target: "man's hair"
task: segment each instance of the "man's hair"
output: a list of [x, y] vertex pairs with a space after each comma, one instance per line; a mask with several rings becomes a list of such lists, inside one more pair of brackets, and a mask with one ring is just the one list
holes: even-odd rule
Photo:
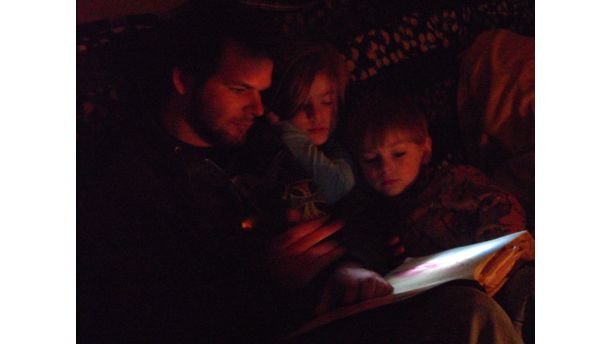
[[[276, 113], [281, 119], [291, 119], [307, 101], [310, 89], [317, 73], [323, 72], [335, 83], [336, 91], [337, 107], [344, 102], [344, 97], [348, 79], [348, 73], [346, 67], [346, 63], [335, 47], [328, 42], [302, 41], [292, 43], [279, 50], [273, 75], [273, 86], [266, 94], [266, 100], [270, 109]], [[335, 108], [336, 114], [339, 109]]]
[[229, 42], [236, 44], [242, 53], [249, 57], [273, 57], [274, 48], [277, 42], [272, 21], [265, 17], [264, 13], [240, 4], [236, 1], [206, 0], [199, 0], [188, 2], [169, 14], [156, 28], [149, 30], [145, 36], [134, 42], [142, 47], [138, 53], [139, 59], [126, 67], [126, 73], [134, 80], [133, 101], [144, 110], [158, 111], [172, 91], [172, 68], [177, 67], [185, 74], [193, 78], [196, 87], [200, 87], [218, 70], [222, 57]]
[[169, 59], [167, 67], [179, 67], [183, 73], [191, 75], [195, 80], [196, 84], [203, 84], [219, 67], [221, 58], [229, 42], [233, 42], [249, 57], [272, 57], [272, 48], [275, 43], [271, 21], [266, 19], [263, 13], [251, 8], [245, 7], [234, 1], [200, 1], [190, 2], [178, 9], [176, 14], [167, 27], [165, 34], [165, 54]]
[[378, 88], [370, 92], [360, 100], [353, 105], [348, 117], [348, 138], [354, 154], [359, 154], [365, 140], [369, 140], [375, 146], [382, 145], [386, 134], [391, 131], [400, 130], [409, 132], [411, 141], [417, 144], [424, 144], [429, 135], [426, 117], [413, 96]]

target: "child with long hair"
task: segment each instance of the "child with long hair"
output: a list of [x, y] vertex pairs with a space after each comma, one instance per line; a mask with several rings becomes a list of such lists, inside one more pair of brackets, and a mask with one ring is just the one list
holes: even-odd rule
[[355, 183], [350, 156], [340, 145], [334, 134], [339, 120], [339, 115], [344, 99], [348, 76], [344, 60], [334, 47], [326, 43], [310, 43], [294, 43], [282, 51], [274, 69], [272, 89], [268, 92], [267, 104], [272, 112], [268, 117], [276, 126], [282, 140], [300, 166], [312, 177], [320, 200], [327, 204], [333, 204], [350, 191]]

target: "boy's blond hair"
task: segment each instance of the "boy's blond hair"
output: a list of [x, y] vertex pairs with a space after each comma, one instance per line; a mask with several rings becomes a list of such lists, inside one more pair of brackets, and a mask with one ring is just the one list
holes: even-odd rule
[[427, 121], [424, 113], [419, 107], [414, 97], [407, 95], [391, 94], [383, 90], [377, 90], [370, 93], [354, 105], [349, 114], [348, 123], [349, 121], [348, 134], [350, 144], [355, 154], [359, 154], [365, 141], [368, 140], [375, 147], [383, 144], [386, 134], [391, 131], [400, 130], [404, 130], [409, 132], [411, 141], [420, 145], [425, 144], [429, 136]]

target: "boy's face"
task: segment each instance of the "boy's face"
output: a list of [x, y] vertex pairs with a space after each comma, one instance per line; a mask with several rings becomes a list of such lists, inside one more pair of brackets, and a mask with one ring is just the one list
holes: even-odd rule
[[428, 136], [426, 142], [420, 145], [413, 142], [410, 132], [405, 130], [398, 129], [385, 132], [383, 141], [377, 146], [373, 145], [371, 138], [365, 138], [359, 159], [360, 166], [369, 185], [375, 190], [389, 197], [398, 195], [408, 188], [416, 179], [419, 173], [420, 167], [424, 161], [424, 157], [431, 152], [431, 141]]

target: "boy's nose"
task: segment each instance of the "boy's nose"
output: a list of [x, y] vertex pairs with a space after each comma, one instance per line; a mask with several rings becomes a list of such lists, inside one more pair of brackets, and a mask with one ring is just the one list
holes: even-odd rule
[[394, 165], [393, 162], [385, 160], [382, 160], [381, 163], [381, 172], [383, 176], [388, 176], [392, 173], [394, 169]]

